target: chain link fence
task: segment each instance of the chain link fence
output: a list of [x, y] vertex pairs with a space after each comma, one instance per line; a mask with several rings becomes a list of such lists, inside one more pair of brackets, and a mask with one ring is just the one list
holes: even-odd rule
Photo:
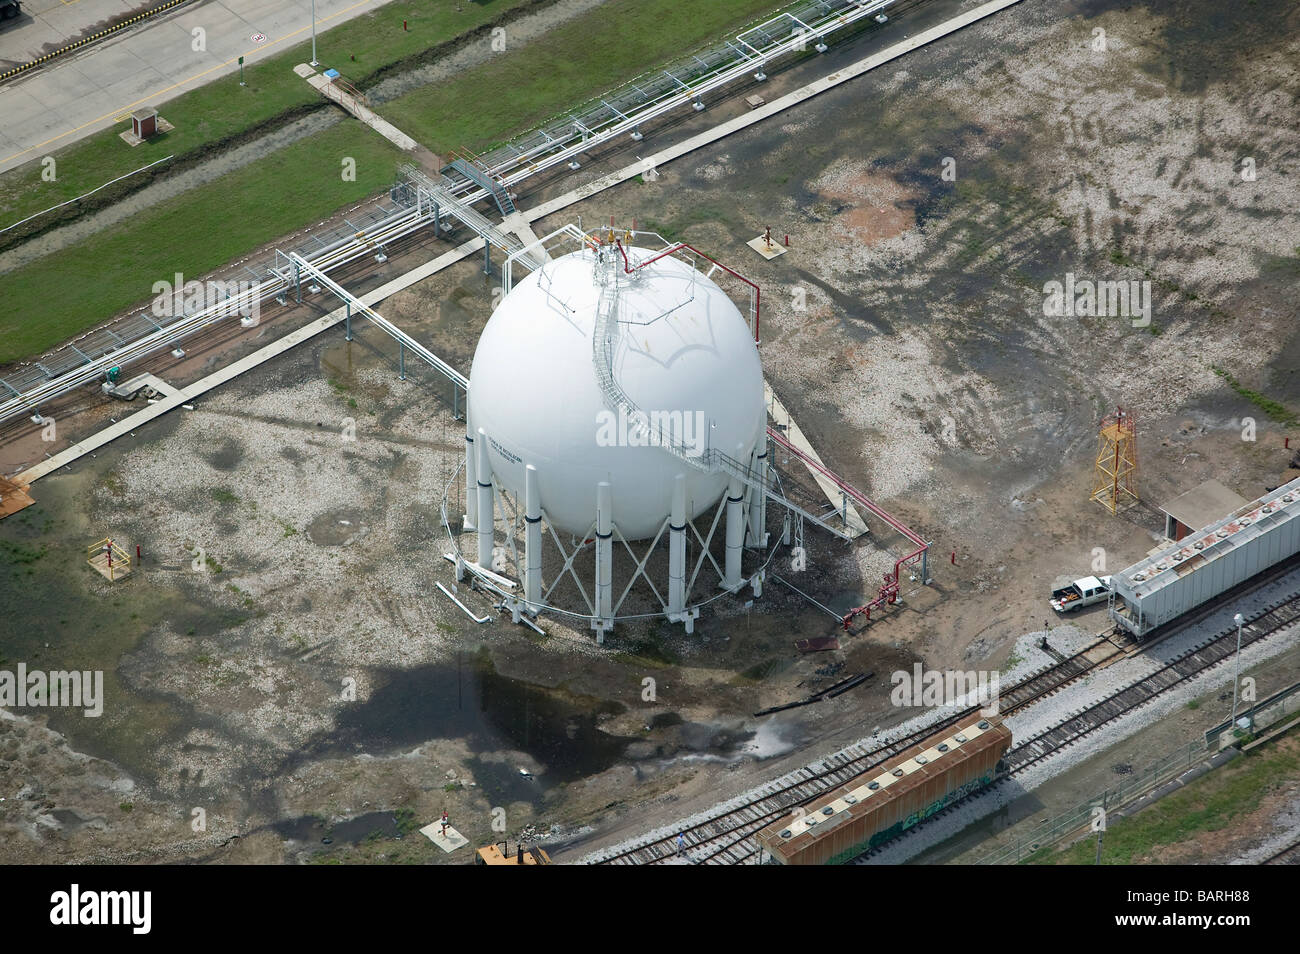
[[1055, 845], [1066, 837], [1091, 827], [1098, 811], [1111, 812], [1136, 799], [1144, 796], [1212, 754], [1214, 750], [1202, 740], [1196, 740], [1170, 753], [1159, 761], [1112, 788], [1108, 788], [1082, 803], [1041, 823], [1028, 835], [981, 858], [977, 863], [990, 865], [1017, 864], [1037, 851]]

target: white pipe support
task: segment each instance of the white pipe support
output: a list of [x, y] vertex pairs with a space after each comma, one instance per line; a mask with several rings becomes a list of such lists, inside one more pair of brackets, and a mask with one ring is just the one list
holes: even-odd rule
[[726, 520], [726, 545], [724, 569], [724, 578], [721, 585], [725, 589], [734, 590], [741, 585], [741, 559], [745, 528], [745, 523], [743, 486], [740, 480], [733, 477], [729, 484], [727, 495]]
[[[596, 540], [595, 547], [596, 565], [595, 570], [596, 614], [603, 621], [612, 616], [612, 541], [613, 531], [612, 508], [612, 488], [610, 482], [602, 481], [597, 485]], [[603, 638], [603, 630], [597, 631]]]
[[680, 473], [674, 477], [670, 522], [669, 561], [668, 614], [679, 614], [683, 611], [685, 603], [685, 582], [686, 560], [685, 554], [686, 536], [686, 476]]
[[477, 461], [476, 474], [476, 490], [478, 501], [478, 566], [487, 569], [492, 569], [495, 514], [493, 495], [492, 474], [488, 457], [488, 443], [484, 428], [477, 428], [475, 444], [475, 452]]
[[534, 465], [528, 464], [525, 470], [525, 568], [524, 589], [525, 607], [528, 612], [535, 616], [539, 610], [542, 579], [542, 546], [540, 494], [538, 484], [538, 472]]

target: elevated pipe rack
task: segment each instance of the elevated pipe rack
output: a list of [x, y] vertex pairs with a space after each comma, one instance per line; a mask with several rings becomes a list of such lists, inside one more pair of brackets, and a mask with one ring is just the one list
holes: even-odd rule
[[[393, 189], [395, 203], [404, 189], [410, 201], [408, 207], [396, 209], [368, 230], [361, 230], [307, 256], [314, 265], [329, 271], [434, 222], [436, 232], [443, 211], [467, 225], [485, 241], [485, 270], [489, 270], [492, 244], [513, 254], [521, 244], [471, 208], [480, 201], [493, 198], [530, 177], [626, 133], [640, 141], [640, 126], [684, 105], [702, 103], [701, 96], [751, 75], [765, 80], [764, 68], [773, 61], [805, 52], [811, 41], [820, 52], [826, 39], [870, 18], [883, 19], [882, 11], [898, 0], [808, 0], [672, 68], [643, 75], [544, 128], [520, 137], [483, 157], [472, 157], [477, 168], [501, 186], [491, 190], [462, 175], [458, 182], [445, 173], [437, 183], [414, 167], [406, 168], [407, 184]], [[121, 367], [160, 351], [229, 316], [229, 310], [208, 309], [166, 324], [133, 315], [123, 335], [104, 327], [1, 379], [0, 392], [13, 395], [0, 404], [0, 424], [38, 411], [42, 404], [95, 380], [111, 367]], [[259, 301], [264, 301], [293, 286], [272, 266], [272, 280], [262, 282]], [[92, 339], [94, 346], [78, 348], [79, 343]], [[260, 281], [264, 275], [250, 271]]]

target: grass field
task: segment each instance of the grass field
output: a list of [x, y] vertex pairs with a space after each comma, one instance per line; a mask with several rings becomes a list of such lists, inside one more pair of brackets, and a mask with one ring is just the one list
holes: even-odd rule
[[[374, 194], [391, 184], [401, 152], [356, 120], [348, 120], [307, 140], [292, 145], [210, 184], [157, 206], [123, 226], [0, 277], [0, 299], [7, 303], [0, 317], [0, 363], [36, 354], [97, 324], [118, 311], [150, 296], [153, 283], [179, 272], [196, 278], [279, 235], [329, 216], [338, 209]], [[343, 157], [356, 159], [356, 181], [343, 181]]]
[[[51, 152], [56, 161], [56, 182], [42, 179], [42, 155], [33, 156], [30, 162], [0, 175], [0, 228], [79, 195], [170, 154], [178, 161], [323, 102], [322, 98], [292, 71], [295, 65], [310, 60], [311, 44], [307, 41], [245, 68], [246, 87], [240, 87], [238, 75], [225, 76], [164, 103], [159, 112], [177, 128], [137, 147], [128, 147], [117, 135], [127, 124], [123, 123]], [[539, 0], [463, 0], [459, 14], [455, 3], [444, 0], [434, 3], [398, 0], [317, 35], [318, 61], [334, 66], [354, 82], [363, 83], [392, 64], [406, 61], [520, 8], [539, 4]], [[121, 189], [138, 187], [137, 181]], [[401, 30], [404, 19], [410, 29]]]
[[[1300, 774], [1300, 737], [1293, 733], [1241, 757], [1194, 781], [1183, 789], [1152, 804], [1135, 816], [1116, 820], [1108, 826], [1103, 843], [1103, 863], [1124, 865], [1142, 863], [1163, 847], [1186, 842], [1206, 833], [1218, 832], [1256, 811], [1265, 795], [1278, 791]], [[1029, 859], [1032, 864], [1094, 864], [1096, 857], [1095, 837], [1089, 837], [1063, 851], [1040, 851]]]
[[680, 59], [680, 53], [722, 39], [730, 32], [785, 5], [773, 0], [710, 0], [706, 3], [684, 3], [680, 0], [613, 0], [601, 7], [599, 15], [565, 24], [525, 47], [505, 50], [499, 57], [448, 82], [414, 91], [379, 108], [382, 115], [438, 154], [464, 146], [478, 152], [549, 118], [563, 107], [579, 104], [650, 69]]
[[[0, 364], [38, 354], [149, 297], [152, 284], [178, 271], [198, 276], [259, 245], [325, 217], [342, 206], [385, 188], [392, 180], [399, 153], [375, 133], [351, 121], [308, 138], [157, 207], [123, 227], [98, 235], [0, 278], [0, 294], [7, 306], [0, 320]], [[716, 0], [702, 7], [677, 0], [611, 0], [598, 18], [555, 29], [530, 45], [509, 51], [450, 82], [421, 90], [393, 102], [382, 111], [402, 129], [438, 151], [458, 144], [478, 148], [533, 127], [540, 121], [658, 64], [667, 65], [682, 45], [702, 46], [777, 8], [770, 0]], [[339, 181], [339, 160], [345, 154], [358, 159], [357, 182]]]

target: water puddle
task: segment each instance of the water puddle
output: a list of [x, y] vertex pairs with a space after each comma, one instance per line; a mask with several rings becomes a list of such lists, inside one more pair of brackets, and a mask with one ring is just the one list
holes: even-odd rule
[[[564, 693], [499, 675], [484, 655], [455, 663], [424, 666], [409, 670], [383, 670], [377, 675], [380, 685], [367, 701], [341, 713], [336, 731], [308, 748], [311, 756], [399, 750], [437, 739], [463, 739], [474, 754], [472, 763], [477, 783], [492, 797], [537, 801], [548, 788], [599, 773], [619, 762], [632, 739], [609, 734], [597, 728], [601, 715], [622, 713], [624, 707], [619, 703], [569, 697]], [[530, 760], [523, 764], [507, 759], [507, 752], [526, 752]]]
[[328, 823], [319, 816], [309, 815], [280, 821], [268, 826], [285, 840], [331, 844], [335, 843], [356, 845], [362, 842], [401, 838], [404, 833], [402, 824], [393, 812], [380, 811], [367, 813], [343, 821]]
[[363, 524], [364, 513], [356, 509], [344, 508], [324, 513], [315, 518], [306, 528], [306, 535], [316, 546], [343, 546], [350, 543], [366, 530]]

